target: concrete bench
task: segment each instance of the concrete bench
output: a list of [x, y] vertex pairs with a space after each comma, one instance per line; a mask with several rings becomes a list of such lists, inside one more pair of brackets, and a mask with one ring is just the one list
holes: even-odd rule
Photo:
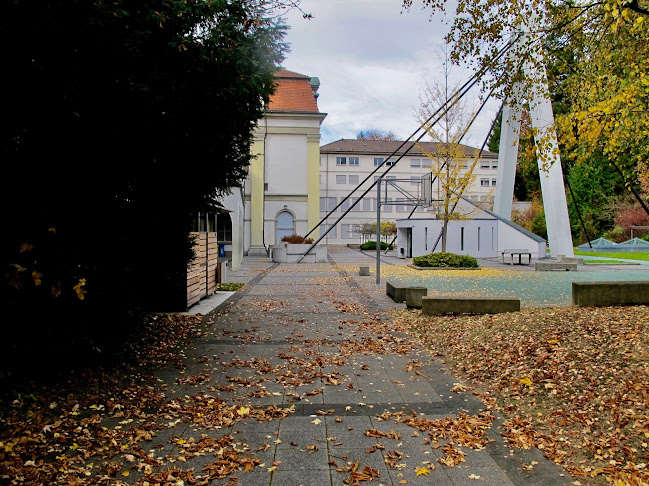
[[422, 298], [427, 295], [427, 287], [408, 287], [405, 292], [406, 296], [406, 304], [408, 308], [422, 308]]
[[629, 305], [649, 305], [649, 281], [626, 281], [622, 282], [618, 281], [607, 281], [603, 282], [572, 282], [572, 301], [574, 306], [606, 306]]
[[577, 263], [573, 263], [545, 262], [536, 262], [535, 265], [535, 271], [554, 271], [558, 270], [569, 271], [577, 271]]
[[511, 259], [511, 265], [515, 264], [514, 260], [514, 256], [517, 255], [518, 257], [518, 265], [524, 264], [522, 262], [522, 256], [525, 255], [528, 257], [526, 265], [529, 265], [531, 262], [531, 252], [526, 249], [504, 249], [501, 253], [502, 263], [505, 264], [505, 255], [509, 255]]
[[400, 284], [395, 284], [386, 281], [386, 294], [392, 298], [395, 303], [402, 303], [406, 301], [406, 290], [408, 286]]
[[557, 262], [560, 263], [574, 263], [583, 265], [584, 264], [584, 260], [583, 258], [571, 257], [567, 257], [564, 255], [559, 254], [558, 256], [557, 254]]
[[463, 297], [441, 296], [424, 296], [422, 299], [422, 314], [429, 315], [458, 314], [491, 314], [520, 311], [520, 299], [510, 298], [480, 297]]

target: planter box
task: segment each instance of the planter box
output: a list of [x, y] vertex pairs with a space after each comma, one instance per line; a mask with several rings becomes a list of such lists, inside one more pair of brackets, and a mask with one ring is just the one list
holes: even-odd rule
[[[311, 246], [311, 244], [285, 244], [287, 246], [274, 248], [272, 254], [272, 261], [280, 263], [297, 263], [302, 256]], [[326, 263], [328, 260], [327, 246], [317, 246], [300, 261], [304, 263]]]

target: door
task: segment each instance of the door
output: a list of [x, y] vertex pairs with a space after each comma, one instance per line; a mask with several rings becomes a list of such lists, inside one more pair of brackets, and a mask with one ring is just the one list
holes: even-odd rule
[[276, 238], [275, 243], [278, 244], [284, 236], [289, 236], [295, 234], [294, 219], [293, 214], [288, 211], [283, 211], [278, 214], [277, 218], [276, 227]]

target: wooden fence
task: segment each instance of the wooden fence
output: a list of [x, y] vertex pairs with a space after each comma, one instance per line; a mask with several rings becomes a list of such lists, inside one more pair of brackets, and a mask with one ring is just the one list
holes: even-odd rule
[[204, 297], [212, 294], [216, 291], [217, 277], [218, 249], [217, 236], [215, 232], [199, 233], [189, 233], [196, 237], [194, 249], [197, 258], [187, 267], [187, 307], [189, 307], [197, 302]]

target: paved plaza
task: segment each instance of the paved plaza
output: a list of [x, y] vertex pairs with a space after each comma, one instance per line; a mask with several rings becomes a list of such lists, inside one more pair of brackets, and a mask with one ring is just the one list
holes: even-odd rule
[[[230, 426], [218, 428], [187, 425], [166, 431], [169, 436], [180, 436], [185, 444], [206, 437], [231, 436], [243, 454], [256, 460], [254, 470], [234, 473], [237, 485], [264, 486], [369, 484], [384, 485], [419, 484], [462, 485], [569, 485], [573, 480], [537, 450], [514, 450], [505, 444], [499, 432], [500, 417], [484, 421], [484, 404], [469, 391], [464, 391], [440, 359], [435, 359], [392, 323], [385, 311], [396, 306], [385, 294], [383, 285], [376, 285], [374, 276], [364, 277], [344, 269], [373, 264], [373, 259], [357, 251], [342, 247], [329, 247], [329, 264], [274, 264], [268, 258], [246, 257], [240, 271], [230, 274], [230, 279], [247, 285], [204, 317], [209, 333], [193, 341], [185, 351], [185, 370], [180, 380], [177, 369], [169, 367], [159, 371], [159, 379], [168, 384], [172, 397], [217, 396], [225, 405], [241, 407], [241, 417]], [[209, 455], [188, 460], [185, 467], [195, 467], [197, 471], [215, 459]], [[450, 468], [437, 460], [447, 460], [459, 451], [465, 460]], [[261, 422], [247, 411], [270, 410]], [[226, 477], [211, 484], [236, 484]], [[182, 446], [166, 443], [167, 452]], [[279, 418], [266, 421], [273, 414]]]

